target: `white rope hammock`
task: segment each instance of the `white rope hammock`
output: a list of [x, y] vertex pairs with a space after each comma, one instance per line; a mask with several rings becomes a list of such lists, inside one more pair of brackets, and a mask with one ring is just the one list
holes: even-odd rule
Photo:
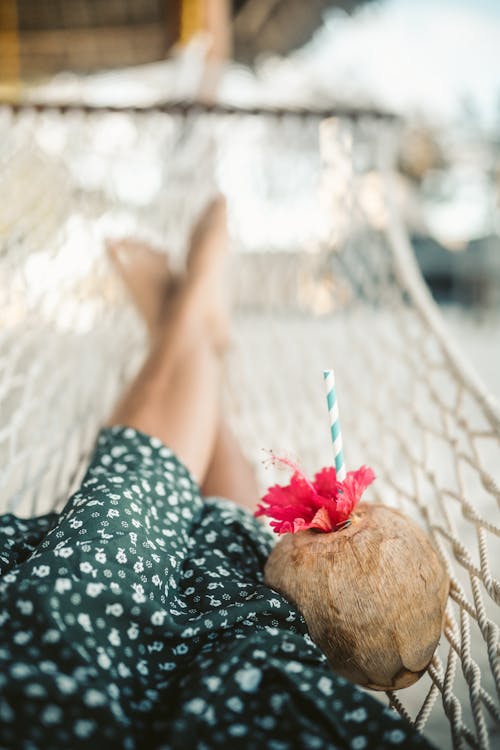
[[348, 469], [368, 462], [378, 475], [371, 497], [404, 510], [426, 527], [448, 568], [452, 581], [445, 633], [427, 675], [412, 688], [388, 696], [393, 706], [441, 747], [494, 747], [494, 729], [500, 718], [497, 608], [500, 586], [494, 570], [500, 490], [494, 476], [500, 465], [500, 417], [499, 408], [455, 349], [417, 269], [405, 232], [392, 212], [387, 189], [392, 124], [373, 117], [339, 116], [319, 124], [319, 117], [110, 112], [0, 111], [0, 510], [29, 515], [60, 507], [83, 473], [98, 428], [123, 384], [142, 358], [144, 335], [102, 251], [104, 236], [134, 234], [168, 247], [180, 264], [190, 222], [216, 187], [227, 194], [233, 247], [232, 290], [236, 312], [234, 344], [228, 359], [228, 410], [247, 455], [257, 463], [263, 488], [278, 478], [260, 464], [263, 447], [292, 455], [310, 472], [332, 461], [321, 371], [335, 366]]

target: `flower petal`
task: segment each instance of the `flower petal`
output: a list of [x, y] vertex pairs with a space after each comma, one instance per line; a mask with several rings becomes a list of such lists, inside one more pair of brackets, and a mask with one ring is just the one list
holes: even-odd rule
[[308, 528], [313, 528], [328, 532], [333, 530], [333, 526], [331, 521], [330, 516], [326, 508], [322, 507], [316, 513], [314, 517], [310, 523], [309, 522]]
[[372, 469], [366, 466], [362, 466], [357, 471], [348, 472], [346, 478], [341, 484], [342, 491], [344, 496], [352, 502], [352, 508], [357, 504], [365, 490], [375, 479], [375, 475]]
[[335, 467], [325, 467], [315, 474], [313, 485], [318, 494], [324, 497], [335, 497], [338, 491], [339, 484], [337, 480], [336, 471]]
[[375, 477], [373, 470], [365, 466], [355, 471], [349, 472], [343, 482], [338, 482], [335, 467], [325, 467], [316, 474], [312, 484], [299, 469], [287, 459], [279, 459], [275, 457], [275, 461], [281, 461], [295, 470], [288, 485], [275, 485], [269, 488], [258, 506], [255, 516], [266, 516], [274, 520], [269, 523], [277, 534], [292, 533], [312, 528], [325, 532], [332, 532], [346, 521], [366, 488], [374, 481]]

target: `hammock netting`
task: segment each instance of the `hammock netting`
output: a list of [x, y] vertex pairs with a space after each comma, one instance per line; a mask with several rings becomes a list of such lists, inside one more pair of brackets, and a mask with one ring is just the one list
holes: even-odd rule
[[427, 674], [414, 686], [386, 698], [441, 747], [490, 748], [500, 716], [497, 609], [500, 591], [494, 568], [500, 491], [493, 475], [500, 465], [500, 419], [497, 405], [455, 348], [417, 269], [410, 244], [391, 202], [391, 159], [398, 126], [383, 118], [338, 113], [333, 117], [205, 112], [199, 108], [148, 112], [14, 109], [0, 107], [0, 409], [1, 509], [25, 516], [60, 508], [81, 477], [100, 423], [106, 418], [119, 391], [137, 368], [145, 347], [145, 334], [107, 260], [103, 238], [133, 234], [166, 249], [181, 269], [190, 224], [215, 189], [227, 195], [232, 246], [230, 284], [235, 323], [226, 371], [228, 415], [247, 455], [257, 466], [262, 488], [288, 477], [265, 465], [265, 448], [292, 457], [310, 474], [332, 460], [322, 378], [323, 368], [335, 367], [348, 470], [367, 462], [378, 475], [370, 497], [401, 509], [425, 527], [449, 570], [452, 582], [444, 634]]

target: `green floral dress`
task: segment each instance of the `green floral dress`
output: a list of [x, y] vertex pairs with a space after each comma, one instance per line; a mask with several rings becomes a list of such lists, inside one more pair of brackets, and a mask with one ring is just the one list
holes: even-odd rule
[[0, 517], [0, 748], [57, 750], [79, 748], [169, 749], [247, 748], [283, 750], [290, 748], [426, 748], [430, 745], [392, 711], [333, 673], [308, 634], [303, 618], [289, 602], [263, 584], [263, 567], [274, 539], [257, 520], [225, 499], [204, 499], [187, 469], [160, 441], [129, 428], [115, 427], [101, 432], [93, 459], [79, 491], [69, 500], [63, 512], [23, 521], [10, 514]]

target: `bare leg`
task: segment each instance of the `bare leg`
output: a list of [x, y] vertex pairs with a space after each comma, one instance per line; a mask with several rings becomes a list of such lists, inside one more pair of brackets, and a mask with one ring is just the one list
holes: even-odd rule
[[[253, 468], [246, 458], [223, 416], [221, 407], [219, 414], [218, 425], [212, 455], [202, 485], [202, 492], [205, 496], [214, 495], [228, 498], [247, 509], [254, 510], [259, 497], [259, 491], [255, 474]], [[217, 331], [216, 344], [221, 352], [226, 349], [228, 341], [228, 327], [220, 322], [228, 319], [224, 301], [223, 275], [219, 273], [213, 281], [212, 288], [214, 294], [212, 311], [209, 322], [213, 331]], [[196, 251], [198, 233], [205, 231], [201, 221], [193, 235], [192, 249], [189, 255], [187, 265], [188, 273], [193, 273], [199, 265], [205, 263], [203, 254], [200, 260]]]
[[[227, 340], [227, 323], [225, 311], [218, 301], [221, 283], [220, 252], [225, 240], [220, 218], [212, 210], [205, 213], [193, 232], [187, 266], [187, 279], [202, 279], [211, 292], [211, 302], [205, 310], [207, 299], [195, 284], [189, 293], [187, 285], [170, 275], [166, 256], [135, 240], [124, 240], [109, 244], [110, 255], [150, 333], [152, 348], [150, 356], [128, 393], [114, 412], [111, 423], [125, 423], [161, 438], [178, 454], [202, 482], [202, 494], [224, 496], [249, 509], [254, 509], [258, 496], [258, 488], [253, 470], [223, 419], [217, 393], [214, 400], [206, 390], [206, 376], [218, 381], [220, 363], [213, 353], [224, 350]], [[203, 391], [201, 413], [209, 412], [200, 422], [208, 428], [205, 442], [201, 442], [199, 403], [193, 399], [193, 391], [199, 393], [200, 383]], [[194, 443], [202, 443], [193, 458]], [[166, 400], [164, 390], [170, 388], [170, 398]], [[196, 425], [196, 441], [192, 438]], [[200, 314], [200, 304], [206, 313]], [[217, 415], [212, 413], [215, 404]]]
[[[178, 284], [161, 309], [158, 325], [153, 324], [152, 307], [149, 303], [144, 306], [144, 315], [152, 334], [151, 351], [142, 368], [111, 416], [109, 424], [123, 424], [146, 432], [161, 439], [181, 458], [200, 483], [204, 478], [213, 452], [220, 412], [220, 370], [219, 344], [225, 325], [220, 315], [216, 323], [212, 298], [213, 285], [217, 283], [226, 249], [225, 206], [222, 200], [212, 203], [199, 222], [192, 238], [190, 270], [185, 280]], [[142, 277], [142, 288], [147, 289], [147, 273], [142, 265], [139, 272], [138, 261], [128, 269], [134, 280], [134, 300], [139, 307], [142, 293], [138, 293], [138, 280]], [[149, 291], [153, 296], [155, 284], [149, 284]]]
[[239, 505], [251, 511], [255, 510], [259, 495], [259, 490], [254, 470], [250, 463], [243, 454], [239, 444], [229, 427], [221, 416], [219, 423], [213, 453], [202, 487], [202, 493], [206, 496], [214, 495], [229, 498]]

